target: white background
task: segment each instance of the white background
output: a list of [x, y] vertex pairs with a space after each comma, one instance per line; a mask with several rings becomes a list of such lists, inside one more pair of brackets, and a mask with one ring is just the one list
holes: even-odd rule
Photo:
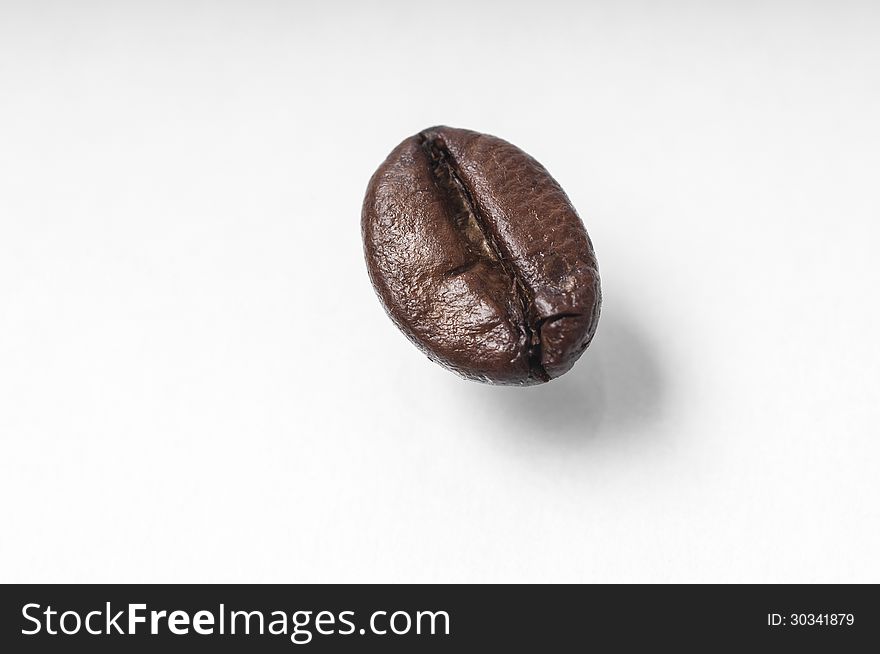
[[[880, 319], [877, 254], [880, 235], [880, 4], [869, 2], [560, 3], [148, 2], [8, 2], [0, 9], [0, 580], [93, 582], [586, 581], [880, 581]], [[362, 257], [359, 218], [366, 181], [388, 152], [405, 137], [437, 122], [492, 133], [515, 143], [545, 164], [568, 192], [593, 237], [603, 278], [604, 308], [595, 343], [569, 375], [537, 389], [498, 388], [465, 382], [430, 362], [393, 327], [370, 287]]]

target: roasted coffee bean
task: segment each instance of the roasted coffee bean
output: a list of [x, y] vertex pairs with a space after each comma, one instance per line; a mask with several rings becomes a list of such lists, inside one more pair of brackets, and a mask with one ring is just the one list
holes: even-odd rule
[[597, 265], [590, 238], [564, 191], [541, 164], [513, 145], [499, 138], [467, 130], [442, 126], [426, 129], [398, 145], [376, 171], [369, 183], [362, 211], [362, 230], [369, 277], [392, 320], [431, 359], [469, 379], [498, 384], [527, 385], [546, 382], [567, 372], [588, 346], [594, 334], [599, 316], [601, 296]]

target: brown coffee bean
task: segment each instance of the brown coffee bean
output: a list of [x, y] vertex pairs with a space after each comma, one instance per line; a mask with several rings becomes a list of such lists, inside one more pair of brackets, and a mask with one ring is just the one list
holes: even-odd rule
[[404, 141], [393, 150], [370, 180], [362, 210], [362, 231], [369, 275], [386, 310], [401, 330], [432, 359], [467, 378], [497, 384], [526, 385], [545, 382], [566, 373], [591, 342], [598, 321], [601, 297], [597, 265], [590, 238], [565, 193], [543, 166], [517, 147], [493, 136], [443, 126], [426, 129]]

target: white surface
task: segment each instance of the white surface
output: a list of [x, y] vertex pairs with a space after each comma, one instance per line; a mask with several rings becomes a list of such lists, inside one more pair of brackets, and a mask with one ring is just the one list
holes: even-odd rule
[[[880, 237], [880, 7], [875, 3], [640, 3], [429, 4], [399, 3], [1, 3], [0, 10], [0, 570], [1, 581], [880, 581], [880, 366], [877, 244]], [[494, 388], [465, 382], [429, 362], [393, 328], [369, 286], [361, 253], [359, 213], [367, 178], [400, 139], [437, 122], [498, 134], [539, 158], [567, 190], [593, 236], [603, 277], [604, 311], [595, 343], [570, 374], [542, 388]]]

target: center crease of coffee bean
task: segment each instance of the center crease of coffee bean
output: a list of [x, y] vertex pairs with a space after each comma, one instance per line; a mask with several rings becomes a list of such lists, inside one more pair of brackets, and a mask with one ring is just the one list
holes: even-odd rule
[[550, 378], [542, 363], [541, 327], [550, 322], [580, 314], [561, 314], [542, 318], [536, 315], [532, 290], [522, 277], [509, 254], [495, 236], [492, 223], [482, 215], [469, 190], [465, 185], [457, 171], [457, 164], [440, 136], [430, 131], [420, 133], [421, 145], [428, 158], [431, 174], [450, 212], [453, 223], [462, 237], [470, 257], [466, 262], [446, 272], [446, 277], [454, 277], [472, 269], [482, 261], [490, 266], [499, 268], [510, 281], [521, 313], [521, 318], [515, 322], [525, 339], [525, 354], [530, 376], [541, 381], [548, 381]]

